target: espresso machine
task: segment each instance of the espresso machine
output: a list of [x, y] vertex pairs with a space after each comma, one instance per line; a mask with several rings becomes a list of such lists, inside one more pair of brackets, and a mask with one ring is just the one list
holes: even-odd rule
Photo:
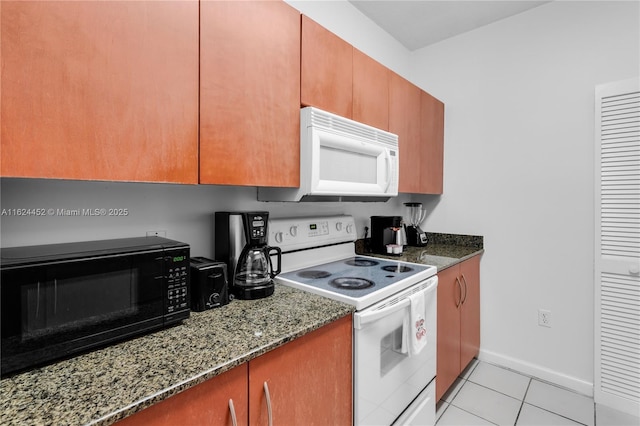
[[402, 248], [406, 243], [406, 238], [403, 224], [401, 216], [371, 216], [371, 248], [372, 252], [382, 254], [401, 254], [403, 250]]
[[[274, 285], [273, 278], [281, 271], [281, 250], [277, 247], [271, 247], [267, 245], [268, 231], [268, 212], [215, 212], [215, 258], [227, 263], [229, 274], [230, 291], [237, 299], [257, 299], [269, 296], [274, 293]], [[277, 257], [277, 270], [273, 266], [271, 256]]]

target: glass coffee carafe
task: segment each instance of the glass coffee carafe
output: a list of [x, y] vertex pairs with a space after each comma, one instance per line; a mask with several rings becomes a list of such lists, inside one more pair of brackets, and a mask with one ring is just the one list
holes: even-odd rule
[[[263, 245], [264, 246], [245, 247], [238, 260], [235, 279], [235, 285], [242, 287], [255, 287], [271, 285], [274, 277], [280, 273], [280, 268], [281, 252], [280, 248]], [[271, 258], [272, 253], [276, 255], [278, 260], [278, 265], [277, 270], [274, 270]]]
[[[216, 232], [216, 257], [223, 261], [227, 262], [229, 274], [229, 289], [234, 298], [249, 300], [267, 297], [273, 294], [275, 287], [273, 278], [281, 272], [281, 250], [277, 247], [268, 246], [268, 221], [269, 213], [265, 211], [255, 211], [253, 212], [216, 212], [215, 220]], [[273, 258], [273, 263], [277, 263], [277, 269], [272, 263]]]

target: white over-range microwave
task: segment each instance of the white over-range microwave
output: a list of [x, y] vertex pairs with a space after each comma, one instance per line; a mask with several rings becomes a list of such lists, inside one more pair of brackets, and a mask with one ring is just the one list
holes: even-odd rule
[[397, 135], [312, 107], [301, 108], [300, 169], [300, 186], [296, 188], [258, 188], [258, 197], [259, 201], [384, 201], [398, 194], [399, 151]]

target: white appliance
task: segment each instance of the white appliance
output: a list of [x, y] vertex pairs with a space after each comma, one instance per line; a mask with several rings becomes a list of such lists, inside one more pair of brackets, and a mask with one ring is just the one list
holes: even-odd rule
[[[276, 283], [294, 287], [353, 305], [356, 311], [353, 318], [353, 340], [354, 425], [431, 425], [435, 424], [436, 325], [437, 267], [359, 255], [355, 253], [356, 228], [352, 216], [332, 216], [279, 219], [269, 219], [269, 244], [278, 245], [282, 251], [282, 273], [275, 278]], [[421, 330], [422, 347], [416, 350], [412, 344], [416, 329]], [[420, 321], [414, 321], [416, 313], [420, 315]]]
[[379, 201], [398, 195], [398, 177], [399, 163], [398, 136], [382, 130], [311, 107], [301, 108], [300, 159], [300, 186], [296, 188], [282, 188], [260, 187], [258, 191], [258, 200], [263, 201]]

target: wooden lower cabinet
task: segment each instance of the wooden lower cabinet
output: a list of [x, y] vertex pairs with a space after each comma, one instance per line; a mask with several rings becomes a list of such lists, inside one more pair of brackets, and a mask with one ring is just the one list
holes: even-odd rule
[[476, 256], [460, 264], [460, 274], [465, 291], [460, 311], [461, 322], [460, 325], [460, 371], [464, 370], [473, 359], [479, 354], [480, 339], [480, 256]]
[[249, 421], [251, 425], [268, 425], [267, 399], [265, 395], [264, 384], [268, 386], [271, 402], [273, 425], [293, 425], [352, 425], [352, 316], [347, 316], [314, 332], [249, 362]]
[[438, 273], [439, 281], [438, 287], [437, 342], [436, 400], [440, 400], [459, 375], [479, 352], [480, 342], [480, 254]]
[[153, 425], [233, 425], [229, 402], [231, 400], [235, 409], [237, 424], [248, 424], [248, 383], [247, 379], [248, 371], [248, 364], [244, 364], [235, 368], [154, 405], [119, 422], [118, 426]]
[[284, 426], [291, 425], [351, 425], [353, 408], [352, 397], [352, 317], [349, 315], [194, 387], [154, 405], [119, 422], [120, 426], [147, 425], [233, 425], [228, 402], [232, 399], [238, 425], [268, 425], [268, 404], [271, 406], [273, 424]]

